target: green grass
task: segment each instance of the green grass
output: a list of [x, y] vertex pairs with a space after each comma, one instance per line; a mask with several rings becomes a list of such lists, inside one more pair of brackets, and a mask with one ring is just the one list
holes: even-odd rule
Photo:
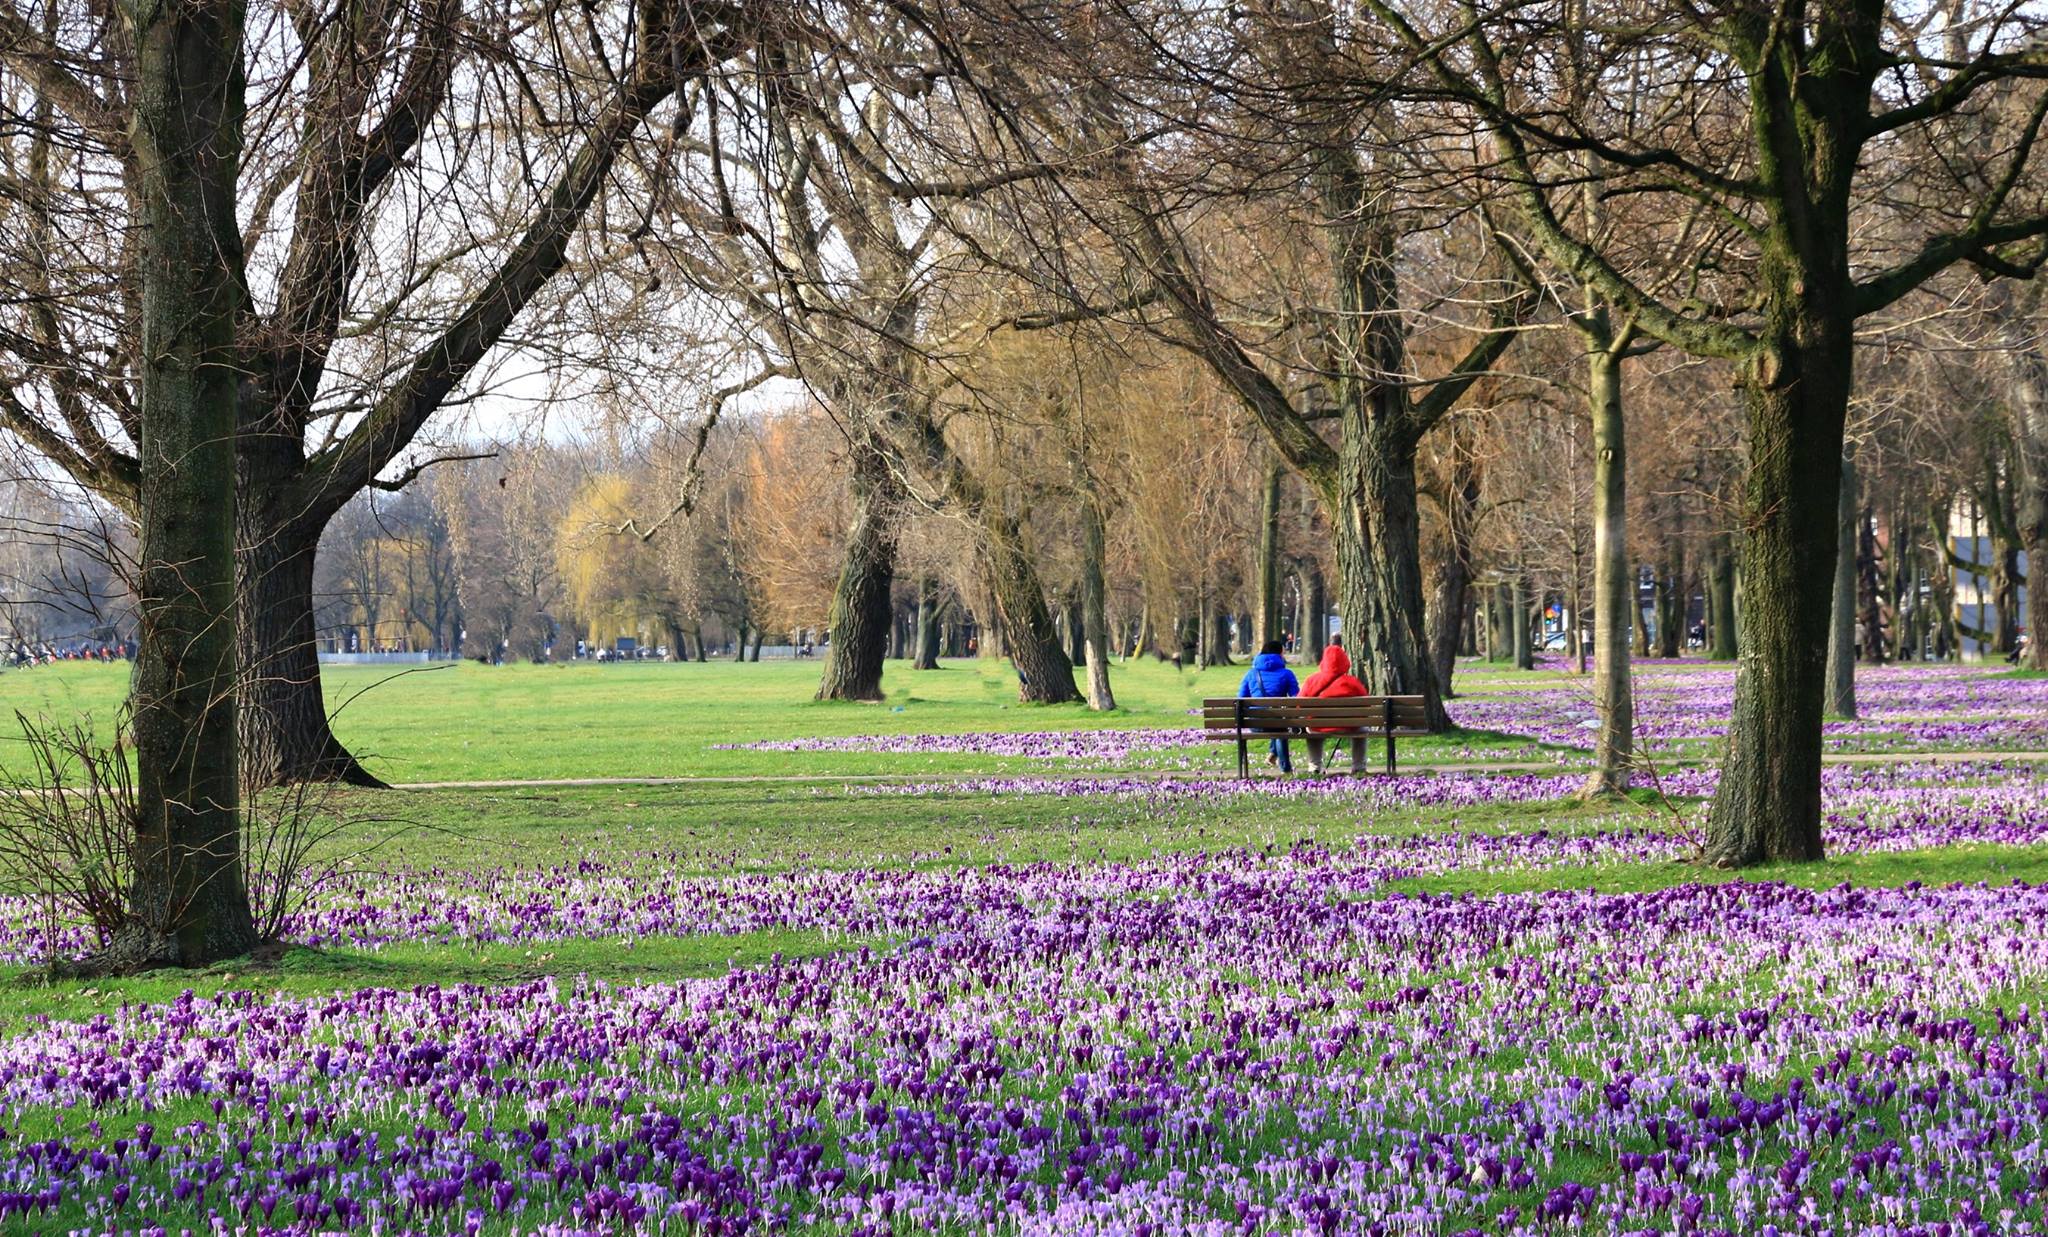
[[777, 929], [730, 936], [645, 937], [623, 946], [617, 940], [567, 940], [533, 944], [457, 945], [392, 945], [376, 951], [291, 948], [274, 960], [237, 959], [197, 972], [161, 971], [123, 979], [53, 980], [32, 969], [18, 972], [0, 992], [0, 1036], [25, 1031], [47, 1018], [79, 1019], [112, 1012], [126, 1005], [171, 1001], [187, 990], [203, 998], [230, 991], [251, 991], [264, 996], [311, 996], [362, 988], [408, 989], [419, 985], [506, 984], [552, 975], [583, 975], [616, 982], [670, 981], [719, 975], [731, 968], [763, 964], [773, 959], [817, 956], [863, 943], [810, 932]]
[[[332, 792], [330, 810], [356, 821], [332, 845], [364, 862], [466, 869], [569, 863], [591, 855], [656, 866], [684, 877], [829, 868], [939, 869], [1002, 862], [1109, 862], [1237, 848], [1278, 852], [1303, 841], [1341, 846], [1363, 834], [1402, 835], [1449, 830], [1574, 833], [1622, 826], [1670, 829], [1673, 817], [1645, 791], [1632, 802], [1376, 808], [1334, 800], [1063, 797], [952, 792], [912, 796], [861, 793], [848, 776], [1073, 771], [1063, 764], [976, 756], [731, 751], [717, 745], [783, 737], [1194, 725], [1188, 712], [1203, 696], [1230, 694], [1240, 671], [1180, 672], [1150, 661], [1115, 670], [1121, 710], [1107, 717], [1078, 707], [1020, 707], [1007, 664], [963, 661], [924, 675], [892, 662], [882, 705], [814, 704], [816, 663], [762, 664], [458, 667], [418, 674], [345, 667], [325, 674], [339, 735], [392, 781], [647, 777], [735, 778], [681, 784]], [[782, 929], [729, 935], [609, 937], [526, 944], [402, 944], [376, 950], [295, 948], [193, 972], [161, 972], [114, 980], [52, 981], [29, 969], [0, 980], [0, 1036], [33, 1035], [51, 1019], [88, 1019], [133, 1006], [247, 990], [260, 998], [313, 996], [350, 989], [512, 983], [548, 976], [633, 984], [720, 975], [729, 969], [889, 942]], [[1692, 863], [1605, 864], [1510, 872], [1472, 870], [1396, 882], [1364, 896], [1423, 893], [1482, 897], [1560, 891], [1653, 891], [1700, 881], [1782, 881], [1803, 886], [2048, 882], [2048, 849], [1982, 846], [1844, 858], [1727, 872]], [[0, 710], [111, 717], [127, 685], [126, 667], [77, 665], [0, 674]], [[1404, 762], [1526, 759], [1540, 753], [1524, 739], [1469, 733], [1404, 744]], [[1341, 1113], [1332, 1127], [1303, 1128], [1285, 1108], [1247, 1138], [1210, 1148], [1214, 1157], [1246, 1165], [1301, 1138], [1346, 1137]], [[1618, 1172], [1611, 1148], [1583, 1152], [1566, 1147], [1519, 1201], [1527, 1206], [1558, 1180], [1612, 1181]], [[1467, 689], [1526, 691], [1569, 679], [1479, 668], [1460, 671]], [[15, 1138], [52, 1137], [80, 1115], [71, 1109], [26, 1107], [13, 1114]], [[206, 1100], [177, 1098], [151, 1117], [162, 1125], [216, 1116]], [[1707, 992], [1703, 1013], [1764, 1002], [1770, 992]], [[140, 1109], [101, 1112], [105, 1139], [129, 1133]], [[1197, 763], [1222, 773], [1234, 755], [1220, 743], [1191, 750]], [[767, 1100], [742, 1088], [705, 1100], [718, 1108]], [[84, 1227], [83, 1203], [69, 1199], [52, 1226]], [[2040, 999], [2033, 986], [2002, 994], [2001, 1001]], [[1015, 1089], [1061, 1085], [1056, 1077], [1008, 1084]], [[477, 1100], [471, 1116], [512, 1119]], [[1565, 1060], [1568, 1071], [1595, 1075], [1595, 1063]], [[1766, 967], [1750, 978], [1767, 988], [1780, 978]], [[395, 1119], [387, 1135], [409, 1135], [412, 1125]], [[492, 1221], [483, 1232], [511, 1232], [510, 1222]], [[1368, 985], [1353, 1000], [1388, 996]], [[1214, 1045], [1177, 1043], [1176, 1054]]]
[[[482, 666], [471, 662], [410, 673], [370, 667], [326, 667], [322, 677], [336, 733], [381, 776], [395, 782], [694, 776], [904, 775], [1045, 770], [1048, 762], [972, 755], [724, 750], [718, 746], [789, 737], [1084, 729], [1108, 726], [1194, 728], [1199, 720], [1189, 715], [1204, 697], [1234, 694], [1243, 669], [1178, 670], [1158, 661], [1135, 661], [1112, 670], [1119, 709], [1102, 715], [1080, 705], [1028, 706], [1016, 702], [1017, 682], [1006, 661], [950, 661], [939, 671], [917, 672], [901, 661], [888, 663], [882, 704], [812, 701], [820, 666], [814, 661]], [[111, 718], [127, 692], [127, 666], [65, 663], [0, 673], [0, 734], [13, 738], [12, 713]], [[1403, 742], [1403, 760], [1460, 759], [1467, 747], [1530, 755], [1530, 742], [1518, 737], [1468, 732]], [[1196, 752], [1197, 760], [1221, 773], [1235, 765], [1229, 745], [1213, 743]], [[9, 765], [11, 742], [0, 742], [0, 769]]]
[[1983, 882], [1993, 884], [2048, 882], [2048, 848], [1987, 845], [1833, 857], [1817, 863], [1770, 863], [1733, 872], [1686, 861], [1652, 864], [1607, 864], [1498, 873], [1471, 871], [1392, 882], [1388, 892], [1459, 894], [1482, 896], [1552, 891], [1608, 893], [1649, 892], [1695, 883], [1778, 882], [1811, 889], [1825, 889], [1845, 884], [1875, 888], [1898, 888], [1917, 881], [1930, 886]]
[[1570, 802], [1381, 810], [1339, 802], [1248, 797], [1218, 801], [1176, 800], [1167, 808], [1109, 798], [949, 793], [913, 796], [863, 793], [828, 779], [820, 782], [339, 792], [334, 804], [341, 812], [393, 818], [352, 831], [343, 844], [358, 849], [375, 846], [373, 862], [496, 864], [515, 854], [522, 863], [559, 863], [606, 851], [660, 852], [684, 874], [814, 868], [951, 866], [1003, 862], [1141, 859], [1155, 854], [1240, 846], [1284, 848], [1300, 840], [1339, 844], [1365, 833], [1405, 833], [1423, 829], [1511, 830], [1592, 828], [1619, 820], [1662, 827], [1670, 818], [1650, 807]]
[[[1653, 804], [1544, 804], [1381, 810], [1333, 801], [1175, 800], [1165, 807], [1136, 799], [947, 793], [912, 797], [855, 793], [845, 774], [920, 776], [1010, 769], [1059, 774], [1062, 764], [975, 756], [730, 751], [716, 745], [787, 736], [1192, 725], [1188, 712], [1203, 696], [1232, 692], [1239, 670], [1179, 671], [1155, 661], [1116, 667], [1120, 710], [1107, 716], [1078, 707], [1021, 707], [1006, 663], [968, 660], [922, 674], [891, 662], [884, 705], [813, 703], [816, 662], [459, 667], [403, 675], [372, 668], [329, 668], [325, 676], [340, 735], [393, 780], [471, 780], [643, 776], [725, 776], [765, 780], [636, 786], [334, 792], [332, 810], [359, 820], [336, 844], [367, 862], [475, 868], [568, 862], [595, 853], [657, 854], [682, 875], [845, 867], [942, 867], [992, 863], [1127, 861], [1168, 853], [1241, 847], [1281, 850], [1303, 840], [1339, 845], [1364, 833], [1396, 834], [1443, 829], [1581, 831], [1626, 823], [1664, 829], [1671, 819]], [[34, 1015], [73, 1016], [115, 1003], [242, 986], [291, 994], [356, 986], [507, 981], [536, 973], [591, 974], [621, 981], [702, 973], [826, 945], [782, 934], [747, 937], [573, 942], [538, 951], [425, 947], [295, 953], [272, 965], [235, 964], [203, 974], [33, 987], [0, 992], [0, 1031]], [[1726, 873], [1692, 864], [1609, 865], [1504, 873], [1476, 871], [1398, 882], [1389, 891], [1485, 895], [1549, 890], [1642, 891], [1702, 880], [1785, 880], [1804, 885], [2048, 881], [2048, 851], [1977, 848], [1899, 855], [1860, 856]], [[111, 717], [127, 684], [126, 667], [76, 664], [0, 674], [0, 709]], [[1412, 757], [1474, 749], [1516, 759], [1529, 745], [1508, 736], [1464, 735], [1406, 745]], [[1516, 690], [1556, 682], [1564, 675], [1462, 668], [1467, 689]], [[1222, 772], [1231, 762], [1226, 745], [1194, 749]]]

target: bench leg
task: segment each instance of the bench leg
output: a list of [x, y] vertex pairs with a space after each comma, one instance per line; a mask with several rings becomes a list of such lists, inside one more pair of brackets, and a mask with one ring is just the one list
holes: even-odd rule
[[1391, 776], [1396, 774], [1397, 769], [1395, 736], [1390, 732], [1385, 736], [1386, 748], [1386, 775]]
[[1250, 780], [1250, 767], [1248, 753], [1248, 743], [1244, 738], [1240, 737], [1237, 744], [1239, 760], [1239, 775], [1242, 780]]

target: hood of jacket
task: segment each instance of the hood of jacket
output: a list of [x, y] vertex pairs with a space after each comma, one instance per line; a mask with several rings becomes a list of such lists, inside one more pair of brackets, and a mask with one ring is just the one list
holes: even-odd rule
[[1282, 672], [1287, 669], [1284, 657], [1280, 653], [1262, 653], [1255, 656], [1252, 666], [1254, 670], [1264, 673], [1273, 673]]
[[1333, 644], [1326, 647], [1322, 654], [1319, 666], [1320, 672], [1333, 676], [1348, 674], [1352, 668], [1348, 655], [1341, 645]]

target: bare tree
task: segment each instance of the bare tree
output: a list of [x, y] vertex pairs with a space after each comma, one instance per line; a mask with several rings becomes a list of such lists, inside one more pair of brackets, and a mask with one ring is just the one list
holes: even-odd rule
[[[375, 784], [329, 730], [314, 652], [312, 581], [320, 529], [362, 487], [404, 485], [435, 453], [406, 458], [435, 414], [487, 387], [487, 362], [570, 263], [576, 239], [621, 150], [647, 132], [663, 107], [733, 49], [749, 16], [743, 4], [652, 1], [598, 15], [545, 2], [492, 9], [468, 0], [382, 0], [367, 5], [254, 7], [247, 16], [246, 73], [257, 101], [230, 193], [242, 222], [226, 277], [246, 292], [235, 323], [239, 656], [246, 765], [260, 780], [335, 779]], [[0, 426], [130, 515], [140, 517], [141, 254], [145, 203], [131, 192], [140, 156], [127, 137], [140, 106], [138, 44], [110, 9], [49, 4], [40, 19], [0, 2], [0, 90], [33, 90], [35, 124], [25, 127], [30, 173], [18, 221], [25, 240], [0, 269], [12, 318], [0, 332], [0, 364], [8, 369]], [[561, 346], [563, 332], [545, 327], [519, 344], [543, 352]]]
[[[1649, 6], [1606, 51], [1602, 90], [1652, 90], [1679, 110], [1628, 119], [1575, 108], [1544, 73], [1524, 71], [1572, 37], [1572, 5], [1564, 2], [1505, 14], [1367, 0], [1393, 46], [1423, 67], [1416, 89], [1468, 111], [1499, 162], [1495, 171], [1523, 226], [1551, 264], [1596, 291], [1647, 334], [1688, 352], [1733, 361], [1746, 403], [1749, 448], [1741, 545], [1743, 665], [1719, 788], [1710, 814], [1709, 856], [1726, 865], [1820, 857], [1821, 715], [1842, 446], [1859, 318], [1884, 311], [1950, 265], [1967, 260], [2000, 274], [2032, 274], [2048, 220], [2032, 178], [2034, 145], [2048, 97], [2028, 80], [2040, 75], [2033, 14], [2000, 7], [1908, 12], [1868, 0], [1852, 3], [1714, 6], [1705, 11]], [[1643, 272], [1572, 220], [1559, 199], [1582, 189], [1562, 168], [1595, 154], [1602, 192], [1706, 203], [1727, 225], [1733, 251], [1701, 264], [1683, 295], [1653, 294]], [[1997, 133], [1978, 158], [1950, 159], [1942, 146], [1986, 119]], [[1907, 212], [1883, 237], [1851, 220], [1858, 209]]]

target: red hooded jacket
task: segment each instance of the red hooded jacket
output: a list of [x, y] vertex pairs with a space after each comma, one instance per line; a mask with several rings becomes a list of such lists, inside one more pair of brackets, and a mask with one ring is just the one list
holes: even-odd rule
[[1369, 694], [1361, 681], [1350, 673], [1350, 660], [1341, 645], [1331, 644], [1324, 650], [1318, 670], [1303, 683], [1299, 695], [1304, 698], [1315, 697], [1329, 698], [1363, 696]]

